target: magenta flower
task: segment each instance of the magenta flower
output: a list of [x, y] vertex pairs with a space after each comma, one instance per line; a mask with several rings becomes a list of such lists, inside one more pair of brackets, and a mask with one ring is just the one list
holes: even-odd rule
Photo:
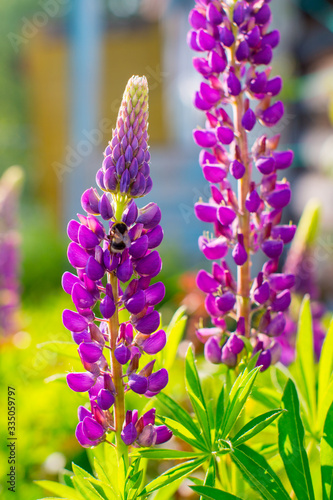
[[[141, 446], [150, 446], [170, 439], [171, 433], [166, 429], [154, 428], [154, 422], [142, 425], [145, 415], [135, 422], [125, 415], [125, 394], [130, 390], [149, 398], [159, 393], [168, 383], [168, 372], [164, 369], [154, 371], [154, 361], [139, 368], [143, 354], [154, 355], [162, 349], [166, 342], [165, 332], [159, 328], [161, 315], [153, 308], [164, 299], [165, 288], [162, 282], [151, 284], [151, 280], [161, 271], [162, 263], [157, 249], [163, 238], [163, 231], [160, 225], [161, 211], [155, 203], [150, 203], [139, 210], [133, 198], [142, 197], [150, 191], [153, 184], [149, 175], [148, 126], [148, 88], [146, 78], [132, 77], [127, 84], [112, 140], [106, 150], [102, 169], [97, 172], [97, 183], [104, 193], [100, 194], [94, 187], [83, 192], [81, 202], [86, 215], [78, 215], [78, 220], [71, 220], [68, 225], [68, 235], [71, 241], [68, 248], [68, 259], [78, 274], [64, 273], [62, 282], [64, 290], [71, 295], [76, 311], [67, 310], [63, 311], [63, 322], [78, 345], [78, 353], [85, 371], [81, 373], [68, 373], [67, 378], [68, 387], [77, 392], [88, 392], [90, 408], [80, 407], [76, 437], [83, 447], [94, 446], [106, 439], [108, 432], [116, 431], [116, 444], [119, 449], [135, 442]], [[128, 310], [129, 319], [119, 324], [118, 313], [120, 309]], [[110, 362], [106, 357], [110, 352]]]
[[[244, 345], [242, 336], [250, 337], [255, 351], [261, 351], [258, 362], [265, 368], [278, 360], [279, 348], [275, 338], [283, 333], [285, 325], [284, 313], [290, 305], [290, 289], [294, 281], [290, 275], [277, 273], [278, 261], [286, 245], [292, 240], [296, 227], [291, 225], [280, 225], [283, 208], [291, 201], [291, 190], [287, 180], [278, 181], [278, 172], [289, 167], [293, 159], [293, 151], [277, 151], [280, 135], [271, 136], [265, 133], [257, 138], [250, 149], [248, 132], [254, 131], [257, 123], [269, 128], [274, 127], [284, 115], [283, 103], [275, 99], [282, 87], [282, 79], [278, 77], [270, 78], [271, 69], [267, 67], [273, 56], [273, 49], [279, 44], [279, 31], [269, 31], [271, 16], [269, 1], [212, 2], [196, 0], [196, 5], [188, 17], [192, 28], [188, 36], [188, 44], [198, 54], [193, 60], [194, 67], [204, 79], [194, 97], [194, 105], [206, 114], [206, 126], [193, 131], [194, 142], [202, 149], [199, 158], [204, 178], [210, 183], [211, 197], [208, 202], [199, 201], [195, 206], [195, 214], [199, 220], [211, 224], [212, 237], [199, 237], [199, 247], [207, 259], [213, 260], [212, 272], [199, 271], [196, 284], [207, 296], [205, 305], [212, 322], [211, 334], [198, 330], [198, 337], [205, 340], [205, 358], [214, 363], [222, 362], [231, 367], [235, 367]], [[260, 250], [269, 260], [257, 276], [251, 276], [251, 257]], [[237, 269], [237, 284], [225, 261], [229, 249]], [[226, 329], [226, 317], [236, 319], [236, 330], [232, 333]], [[256, 183], [251, 176], [254, 168], [261, 174], [260, 182]], [[237, 181], [236, 193], [228, 177]], [[256, 323], [251, 319], [256, 313]], [[220, 333], [216, 335], [216, 328], [220, 328]], [[232, 107], [232, 116], [228, 114]]]

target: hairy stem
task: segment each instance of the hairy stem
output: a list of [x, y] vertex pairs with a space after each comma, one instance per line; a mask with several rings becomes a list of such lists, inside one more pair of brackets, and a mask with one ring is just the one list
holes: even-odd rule
[[[116, 437], [116, 446], [119, 464], [124, 459], [125, 468], [128, 469], [128, 448], [122, 440], [121, 437], [122, 426], [125, 419], [125, 406], [124, 389], [122, 375], [123, 377], [122, 365], [117, 360], [114, 354], [119, 329], [118, 306], [116, 306], [116, 310], [114, 314], [110, 319], [108, 323], [109, 327], [110, 353], [112, 376], [116, 392], [114, 406], [114, 422]], [[112, 273], [108, 273], [108, 282], [111, 284], [115, 305], [118, 301], [118, 286], [117, 277]]]
[[[245, 336], [250, 337], [250, 311], [251, 313], [250, 303], [251, 267], [250, 254], [250, 220], [249, 213], [245, 207], [246, 196], [250, 190], [251, 174], [251, 163], [249, 157], [246, 131], [243, 128], [241, 122], [244, 111], [243, 99], [240, 94], [234, 100], [233, 106], [235, 134], [237, 138], [237, 142], [240, 152], [241, 160], [245, 167], [245, 173], [243, 177], [238, 180], [238, 189], [239, 225], [239, 230], [244, 239], [244, 246], [248, 255], [247, 261], [241, 266], [237, 266], [237, 318], [244, 317], [245, 321]], [[239, 78], [239, 68], [235, 75]]]

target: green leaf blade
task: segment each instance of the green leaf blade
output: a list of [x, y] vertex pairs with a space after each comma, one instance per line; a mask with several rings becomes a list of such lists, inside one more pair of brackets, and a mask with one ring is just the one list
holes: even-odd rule
[[331, 500], [333, 496], [333, 490], [332, 486], [333, 480], [333, 402], [330, 407], [325, 421], [323, 438], [322, 436], [320, 447], [320, 452], [321, 472], [322, 480], [323, 500]]
[[237, 433], [235, 437], [231, 439], [234, 448], [250, 439], [264, 429], [269, 425], [277, 418], [281, 415], [284, 410], [280, 409], [276, 409], [267, 412], [253, 419], [249, 422]]
[[210, 500], [243, 500], [239, 497], [210, 486], [190, 486], [191, 489], [200, 495], [205, 499]]
[[314, 494], [308, 459], [304, 447], [304, 428], [300, 416], [299, 402], [295, 386], [290, 378], [286, 385], [282, 400], [282, 405], [288, 411], [281, 416], [278, 423], [279, 439], [279, 450], [290, 482], [298, 498], [306, 500], [314, 500]]

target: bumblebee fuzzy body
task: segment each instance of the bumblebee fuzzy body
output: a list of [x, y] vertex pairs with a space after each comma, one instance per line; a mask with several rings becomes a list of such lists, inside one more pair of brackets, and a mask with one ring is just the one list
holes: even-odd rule
[[131, 242], [128, 233], [128, 229], [125, 223], [121, 222], [120, 223], [116, 223], [111, 227], [110, 232], [108, 237], [109, 239], [109, 251], [112, 253], [120, 253], [130, 246]]

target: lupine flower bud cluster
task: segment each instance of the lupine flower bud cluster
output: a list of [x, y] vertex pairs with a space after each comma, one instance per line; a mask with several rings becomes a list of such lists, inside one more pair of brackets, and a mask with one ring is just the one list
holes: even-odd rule
[[[286, 244], [292, 240], [296, 228], [292, 225], [280, 225], [282, 210], [291, 200], [290, 186], [286, 179], [278, 180], [279, 174], [290, 166], [293, 160], [293, 151], [277, 151], [280, 136], [264, 132], [248, 149], [249, 134], [257, 123], [269, 128], [275, 126], [285, 113], [283, 103], [275, 99], [282, 87], [282, 78], [271, 76], [271, 62], [274, 48], [278, 45], [280, 36], [277, 30], [270, 30], [271, 12], [268, 0], [225, 2], [217, 0], [196, 0], [196, 7], [190, 12], [189, 19], [192, 28], [188, 35], [188, 44], [196, 53], [192, 63], [204, 79], [194, 97], [194, 105], [206, 114], [206, 126], [193, 131], [194, 142], [202, 148], [199, 159], [204, 178], [210, 183], [211, 197], [208, 202], [199, 201], [195, 206], [195, 213], [198, 219], [211, 225], [211, 229], [199, 238], [199, 247], [207, 259], [213, 261], [211, 273], [201, 270], [197, 278], [198, 287], [206, 293], [206, 308], [215, 327], [199, 329], [198, 335], [205, 343], [206, 358], [215, 363], [222, 362], [233, 368], [243, 347], [242, 335], [250, 337], [255, 351], [261, 351], [258, 362], [265, 368], [278, 360], [280, 347], [275, 338], [283, 333], [285, 326], [284, 313], [291, 303], [290, 289], [294, 283], [293, 275], [278, 273], [278, 261]], [[254, 279], [250, 277], [250, 256], [260, 250], [268, 260]], [[237, 283], [225, 260], [230, 250], [238, 271]], [[227, 330], [226, 319], [229, 315], [237, 320], [236, 330], [232, 333]], [[254, 311], [262, 318], [255, 329], [251, 329], [251, 317]], [[257, 184], [251, 175], [254, 169], [261, 178]], [[231, 178], [237, 179], [237, 193], [232, 189]], [[233, 109], [233, 117], [229, 113], [229, 109]]]
[[23, 179], [23, 172], [19, 166], [12, 166], [5, 171], [0, 180], [0, 336], [4, 337], [17, 332], [18, 328], [17, 314], [20, 302], [19, 268], [20, 264], [19, 252], [20, 238], [17, 227], [18, 200]]
[[[83, 447], [94, 446], [106, 438], [107, 433], [114, 430], [118, 392], [132, 391], [149, 398], [159, 393], [168, 383], [168, 371], [163, 368], [154, 372], [154, 360], [145, 364], [141, 359], [145, 353], [151, 355], [158, 353], [166, 344], [166, 334], [160, 327], [160, 316], [154, 307], [164, 299], [165, 288], [162, 282], [151, 284], [151, 280], [160, 272], [162, 264], [157, 248], [163, 239], [163, 231], [160, 225], [161, 211], [155, 203], [150, 203], [139, 210], [133, 198], [144, 195], [151, 187], [149, 172], [149, 155], [147, 143], [148, 88], [146, 78], [131, 77], [125, 91], [112, 141], [106, 149], [103, 167], [97, 174], [97, 182], [104, 192], [101, 196], [93, 187], [83, 193], [81, 202], [86, 215], [78, 214], [78, 220], [71, 220], [68, 225], [68, 235], [71, 240], [68, 249], [68, 259], [78, 274], [65, 273], [62, 282], [64, 290], [71, 295], [76, 311], [68, 310], [63, 311], [63, 322], [78, 345], [78, 353], [85, 371], [67, 374], [67, 383], [73, 391], [89, 393], [90, 408], [80, 407], [76, 437]], [[134, 444], [148, 446], [168, 440], [172, 433], [164, 426], [158, 427], [154, 425], [154, 410], [139, 418], [135, 409], [123, 415], [121, 437], [126, 445]], [[118, 325], [118, 312], [125, 308], [130, 316], [128, 320]], [[111, 352], [112, 363], [107, 359]]]

